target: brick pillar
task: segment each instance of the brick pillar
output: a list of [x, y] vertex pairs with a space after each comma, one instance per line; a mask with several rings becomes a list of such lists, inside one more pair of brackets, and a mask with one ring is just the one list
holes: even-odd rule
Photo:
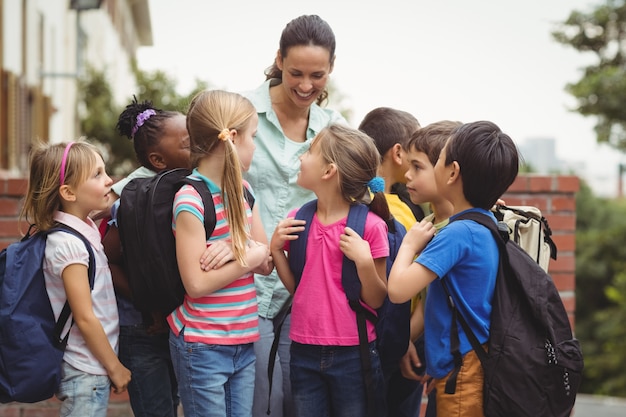
[[8, 244], [17, 240], [26, 232], [27, 227], [20, 228], [18, 224], [19, 213], [22, 207], [22, 201], [27, 189], [27, 179], [21, 178], [8, 178], [0, 172], [0, 249], [5, 248]]
[[543, 215], [547, 219], [552, 232], [552, 237], [558, 249], [557, 260], [550, 259], [549, 272], [560, 292], [563, 301], [573, 327], [575, 320], [575, 249], [576, 209], [576, 193], [579, 189], [579, 177], [558, 175], [548, 176], [524, 175], [518, 177], [503, 197], [507, 205], [523, 205], [534, 206], [540, 209]]

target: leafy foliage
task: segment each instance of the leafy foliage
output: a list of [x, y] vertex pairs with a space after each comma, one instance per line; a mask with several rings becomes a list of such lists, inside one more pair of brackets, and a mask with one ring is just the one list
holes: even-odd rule
[[188, 95], [179, 95], [176, 88], [177, 81], [166, 73], [159, 70], [152, 72], [148, 72], [137, 70], [136, 73], [138, 88], [137, 98], [142, 101], [147, 100], [151, 101], [156, 108], [178, 111], [185, 113], [193, 96], [198, 92], [208, 88], [208, 83], [200, 80], [196, 80], [196, 85]]
[[348, 102], [349, 97], [340, 91], [335, 84], [332, 79], [331, 79], [327, 85], [328, 95], [329, 99], [327, 104], [329, 108], [335, 109], [341, 113], [346, 120], [350, 121], [353, 115], [353, 111]]
[[[86, 77], [79, 79], [79, 90], [81, 109], [80, 125], [81, 133], [89, 140], [99, 145], [105, 155], [105, 159], [110, 167], [116, 167], [127, 165], [129, 160], [134, 161], [134, 151], [132, 145], [129, 141], [122, 141], [115, 129], [117, 118], [121, 110], [114, 103], [112, 91], [104, 73], [89, 67], [86, 72]], [[108, 168], [111, 172], [115, 173], [116, 169]]]
[[577, 197], [576, 266], [576, 336], [582, 341], [585, 357], [585, 368], [581, 392], [626, 397], [626, 375], [623, 368], [626, 363], [626, 351], [623, 347], [626, 339], [626, 328], [623, 324], [626, 319], [626, 205], [623, 201], [596, 198], [584, 183]]
[[[116, 130], [117, 120], [124, 106], [115, 105], [111, 88], [104, 72], [98, 71], [93, 68], [87, 68], [86, 76], [79, 81], [80, 107], [80, 124], [81, 134], [85, 136], [100, 147], [105, 155], [109, 172], [117, 176], [126, 175], [138, 166], [135, 155], [133, 145], [126, 137], [120, 136]], [[141, 101], [150, 100], [156, 108], [179, 111], [185, 114], [190, 100], [198, 92], [207, 88], [209, 83], [197, 80], [194, 88], [189, 94], [183, 95], [178, 94], [176, 88], [176, 80], [162, 71], [146, 72], [135, 68], [138, 90], [134, 95]], [[130, 102], [133, 94], [126, 100]]]
[[[626, 203], [622, 200], [597, 199], [584, 183], [577, 197], [576, 266], [576, 333], [583, 345], [585, 356], [585, 367], [582, 392], [626, 397], [626, 350], [623, 346], [626, 339], [626, 277]], [[572, 11], [567, 20], [559, 25], [552, 35], [557, 42], [569, 46], [582, 53], [591, 54], [595, 59], [593, 64], [584, 68], [583, 74], [577, 82], [567, 84], [566, 89], [577, 101], [576, 111], [583, 115], [596, 117], [595, 133], [598, 142], [606, 143], [621, 151], [626, 151], [626, 0], [607, 0], [589, 12]]]
[[584, 116], [596, 116], [597, 122], [594, 128], [598, 142], [604, 142], [622, 151], [626, 149], [626, 0], [610, 0], [588, 13], [573, 11], [565, 22], [561, 23], [552, 34], [555, 40], [580, 52], [596, 54], [597, 62], [584, 68], [584, 73], [580, 80], [566, 85], [566, 90], [576, 98], [578, 103], [576, 110]]

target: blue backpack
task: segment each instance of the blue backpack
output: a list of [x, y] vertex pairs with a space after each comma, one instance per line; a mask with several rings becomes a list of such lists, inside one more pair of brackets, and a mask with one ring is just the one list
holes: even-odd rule
[[51, 398], [58, 388], [61, 378], [61, 365], [69, 333], [62, 337], [62, 332], [71, 313], [67, 300], [56, 322], [46, 289], [42, 266], [45, 254], [46, 241], [48, 234], [60, 231], [72, 234], [83, 241], [89, 253], [89, 285], [93, 289], [95, 273], [95, 258], [89, 241], [77, 231], [65, 225], [61, 224], [45, 232], [31, 233], [32, 225], [24, 238], [17, 242], [11, 244], [0, 252], [0, 402], [7, 403], [12, 401], [30, 403], [41, 401]]
[[[349, 305], [356, 314], [361, 354], [361, 361], [367, 390], [374, 389], [371, 377], [371, 367], [368, 346], [366, 319], [375, 324], [377, 336], [377, 345], [383, 371], [395, 367], [400, 359], [406, 352], [410, 336], [410, 301], [400, 304], [391, 303], [387, 297], [375, 316], [370, 310], [364, 308], [360, 300], [361, 285], [355, 263], [344, 256], [342, 268], [342, 283]], [[294, 218], [306, 221], [305, 229], [296, 240], [290, 242], [289, 261], [297, 286], [304, 268], [309, 227], [317, 208], [317, 200], [313, 200], [302, 206], [296, 214]], [[393, 218], [387, 221], [390, 253], [387, 259], [387, 276], [390, 271], [406, 231], [404, 226]], [[366, 218], [370, 208], [363, 204], [355, 204], [350, 207], [346, 225], [363, 237]], [[368, 390], [368, 400], [375, 398]]]

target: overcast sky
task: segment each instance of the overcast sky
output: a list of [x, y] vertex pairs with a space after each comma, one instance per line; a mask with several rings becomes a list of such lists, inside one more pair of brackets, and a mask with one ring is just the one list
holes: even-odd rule
[[302, 14], [318, 14], [331, 25], [337, 38], [336, 63], [332, 78], [339, 91], [347, 97], [346, 104], [353, 109], [352, 125], [356, 127], [367, 112], [375, 107], [388, 106], [412, 112], [423, 125], [443, 119], [463, 121], [490, 120], [497, 124], [519, 144], [531, 138], [555, 138], [559, 159], [587, 164], [587, 178], [598, 194], [615, 194], [618, 163], [626, 158], [595, 143], [593, 131], [594, 120], [570, 111], [576, 102], [564, 91], [565, 84], [579, 80], [583, 66], [594, 62], [592, 55], [584, 55], [553, 41], [550, 32], [574, 10], [588, 11], [603, 0], [430, 0], [318, 0], [312, 1], [282, 0], [250, 1], [176, 0], [149, 0], [154, 46], [139, 48], [139, 66], [146, 70], [163, 69], [178, 80], [181, 92], [189, 92], [196, 78], [208, 82], [211, 86], [240, 92], [256, 88], [264, 79], [263, 70], [273, 62], [281, 32], [288, 21]]

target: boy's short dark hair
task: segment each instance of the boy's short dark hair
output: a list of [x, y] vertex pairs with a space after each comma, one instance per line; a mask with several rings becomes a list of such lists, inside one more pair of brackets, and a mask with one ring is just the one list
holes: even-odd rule
[[463, 124], [457, 121], [444, 120], [432, 123], [415, 131], [411, 136], [406, 148], [408, 150], [413, 150], [425, 153], [433, 166], [436, 164], [440, 153], [446, 142], [455, 130]]
[[454, 132], [446, 144], [446, 166], [455, 161], [459, 164], [461, 177], [463, 182], [463, 192], [466, 199], [473, 206], [489, 210], [514, 181], [518, 173], [519, 165], [519, 158], [518, 151], [514, 142], [507, 134], [503, 133], [497, 125], [488, 121], [478, 121], [462, 125]]
[[419, 121], [411, 114], [405, 111], [387, 107], [378, 107], [367, 113], [357, 129], [365, 133], [373, 139], [382, 158], [392, 146], [398, 143], [405, 149], [410, 136], [415, 130], [420, 128]]

